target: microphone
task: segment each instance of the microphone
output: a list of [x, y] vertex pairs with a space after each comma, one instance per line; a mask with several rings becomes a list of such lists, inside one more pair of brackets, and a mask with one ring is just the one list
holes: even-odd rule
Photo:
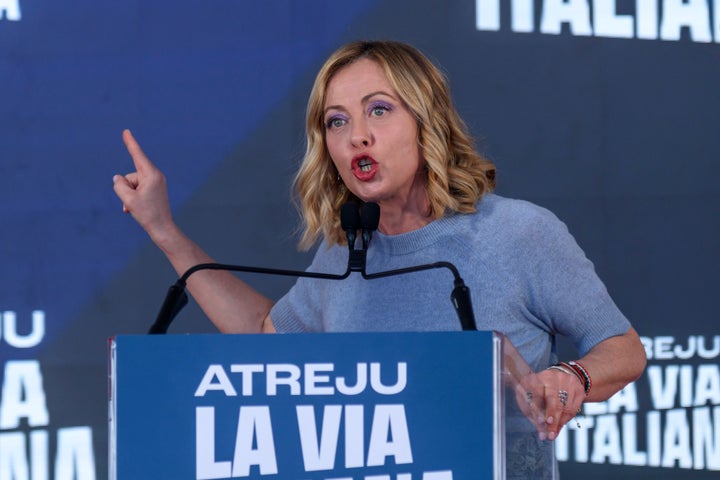
[[365, 252], [368, 249], [372, 234], [379, 226], [380, 210], [379, 206], [375, 203], [365, 203], [362, 208], [361, 215], [362, 240], [363, 242], [362, 247]]
[[[356, 204], [351, 202], [347, 202], [342, 206], [341, 213], [341, 221], [342, 227], [345, 231], [348, 239], [349, 255], [349, 262], [348, 267], [351, 272], [365, 272], [367, 252], [372, 234], [379, 226], [380, 208], [376, 203], [370, 202], [366, 203], [361, 207]], [[354, 247], [358, 229], [361, 229], [362, 248], [359, 250]]]
[[348, 265], [348, 272], [359, 271], [363, 271], [365, 264], [365, 256], [363, 250], [355, 250], [355, 244], [357, 237], [357, 230], [361, 228], [361, 220], [359, 206], [353, 202], [345, 202], [341, 208], [341, 226], [346, 233], [347, 241], [349, 250]]
[[[341, 227], [346, 233], [349, 251], [348, 266], [344, 274], [334, 274], [214, 263], [199, 264], [190, 268], [170, 287], [156, 318], [148, 333], [153, 334], [165, 334], [173, 320], [189, 301], [185, 290], [187, 279], [194, 273], [201, 270], [220, 270], [334, 280], [343, 280], [353, 272], [360, 272], [363, 278], [369, 280], [439, 268], [448, 268], [454, 276], [454, 288], [451, 294], [451, 300], [463, 330], [477, 330], [468, 287], [466, 286], [457, 269], [452, 263], [443, 261], [369, 274], [366, 271], [366, 258], [372, 234], [379, 226], [380, 208], [376, 203], [369, 202], [360, 207], [356, 203], [348, 202], [341, 206]], [[356, 249], [357, 230], [361, 230], [362, 249]]]
[[361, 220], [358, 205], [353, 202], [345, 202], [341, 208], [341, 228], [345, 231], [348, 243], [348, 246], [351, 251], [354, 250], [354, 246], [357, 235], [357, 231], [361, 225]]

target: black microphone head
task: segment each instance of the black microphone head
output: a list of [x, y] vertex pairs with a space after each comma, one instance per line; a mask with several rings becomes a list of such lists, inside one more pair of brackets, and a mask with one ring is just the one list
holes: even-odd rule
[[357, 231], [360, 227], [361, 223], [359, 209], [358, 205], [353, 202], [347, 202], [342, 205], [340, 214], [341, 218], [341, 227], [346, 232], [346, 236], [349, 248], [353, 251], [357, 235]]
[[342, 205], [340, 214], [341, 216], [341, 226], [343, 230], [347, 232], [350, 231], [355, 232], [360, 228], [361, 222], [358, 204], [351, 202], [347, 202]]
[[362, 206], [361, 217], [361, 221], [362, 229], [365, 230], [373, 231], [377, 230], [379, 224], [380, 214], [380, 208], [378, 204], [372, 202], [368, 202]]

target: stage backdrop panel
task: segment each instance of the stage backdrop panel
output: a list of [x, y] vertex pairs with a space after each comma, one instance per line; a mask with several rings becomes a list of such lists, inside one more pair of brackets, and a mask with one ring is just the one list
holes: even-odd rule
[[[565, 221], [621, 308], [642, 335], [650, 362], [645, 376], [615, 399], [588, 408], [580, 430], [568, 429], [557, 445], [564, 477], [714, 478], [720, 470], [720, 344], [715, 303], [718, 287], [720, 136], [716, 134], [720, 97], [720, 8], [716, 0], [587, 1], [410, 0], [349, 2], [270, 0], [260, 2], [179, 0], [172, 3], [98, 0], [0, 0], [0, 328], [0, 478], [42, 471], [52, 478], [105, 479], [107, 470], [106, 339], [117, 334], [139, 334], [147, 330], [175, 273], [121, 206], [111, 189], [112, 174], [130, 172], [132, 165], [119, 137], [123, 128], [131, 128], [148, 154], [167, 175], [176, 221], [219, 261], [282, 268], [304, 268], [312, 254], [295, 252], [297, 217], [288, 188], [304, 151], [303, 112], [315, 72], [329, 53], [346, 41], [361, 38], [386, 38], [412, 42], [446, 71], [457, 105], [479, 145], [498, 166], [498, 194], [529, 200], [549, 208]], [[215, 331], [193, 302], [172, 325], [175, 332], [209, 333]], [[280, 298], [292, 279], [246, 275], [246, 279], [271, 298]], [[576, 355], [571, 347], [559, 344], [564, 359]]]

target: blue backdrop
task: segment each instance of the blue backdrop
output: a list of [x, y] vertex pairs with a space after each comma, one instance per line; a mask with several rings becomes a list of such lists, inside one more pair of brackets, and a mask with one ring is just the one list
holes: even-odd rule
[[[589, 412], [583, 432], [572, 431], [559, 443], [562, 474], [599, 478], [616, 475], [644, 478], [712, 478], [720, 469], [720, 338], [714, 306], [718, 290], [720, 135], [715, 134], [720, 103], [720, 14], [717, 0], [610, 1], [558, 0], [500, 2], [496, 0], [305, 2], [287, 0], [151, 2], [0, 0], [0, 387], [0, 478], [23, 478], [23, 468], [76, 473], [78, 479], [107, 477], [107, 337], [146, 331], [176, 274], [122, 207], [112, 191], [112, 175], [133, 168], [119, 135], [129, 127], [167, 177], [177, 222], [216, 258], [225, 262], [302, 269], [310, 257], [295, 251], [297, 218], [288, 187], [303, 152], [303, 111], [314, 75], [326, 56], [344, 42], [360, 38], [396, 39], [415, 44], [447, 72], [458, 108], [486, 153], [498, 164], [498, 193], [529, 200], [550, 208], [568, 225], [622, 309], [643, 337], [649, 356], [648, 373], [624, 395]], [[171, 328], [179, 333], [215, 331], [192, 303]], [[248, 277], [262, 292], [276, 299], [291, 285], [288, 279]]]

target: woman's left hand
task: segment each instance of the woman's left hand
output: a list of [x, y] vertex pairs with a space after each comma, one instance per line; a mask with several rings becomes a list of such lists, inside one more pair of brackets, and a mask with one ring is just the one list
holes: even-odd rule
[[544, 427], [540, 429], [541, 437], [546, 434], [548, 440], [555, 440], [561, 429], [578, 414], [586, 397], [584, 386], [575, 374], [555, 369], [548, 369], [536, 374], [534, 384], [536, 390], [532, 394], [533, 399], [538, 399], [540, 412], [545, 412], [537, 421]]
[[552, 367], [537, 373], [531, 373], [517, 380], [516, 389], [516, 398], [521, 409], [536, 426], [542, 439], [555, 440], [563, 427], [578, 414], [585, 401], [594, 402], [605, 401], [643, 373], [646, 363], [645, 351], [635, 330], [631, 328], [626, 334], [611, 337], [601, 342], [594, 347], [572, 367], [567, 364]]

